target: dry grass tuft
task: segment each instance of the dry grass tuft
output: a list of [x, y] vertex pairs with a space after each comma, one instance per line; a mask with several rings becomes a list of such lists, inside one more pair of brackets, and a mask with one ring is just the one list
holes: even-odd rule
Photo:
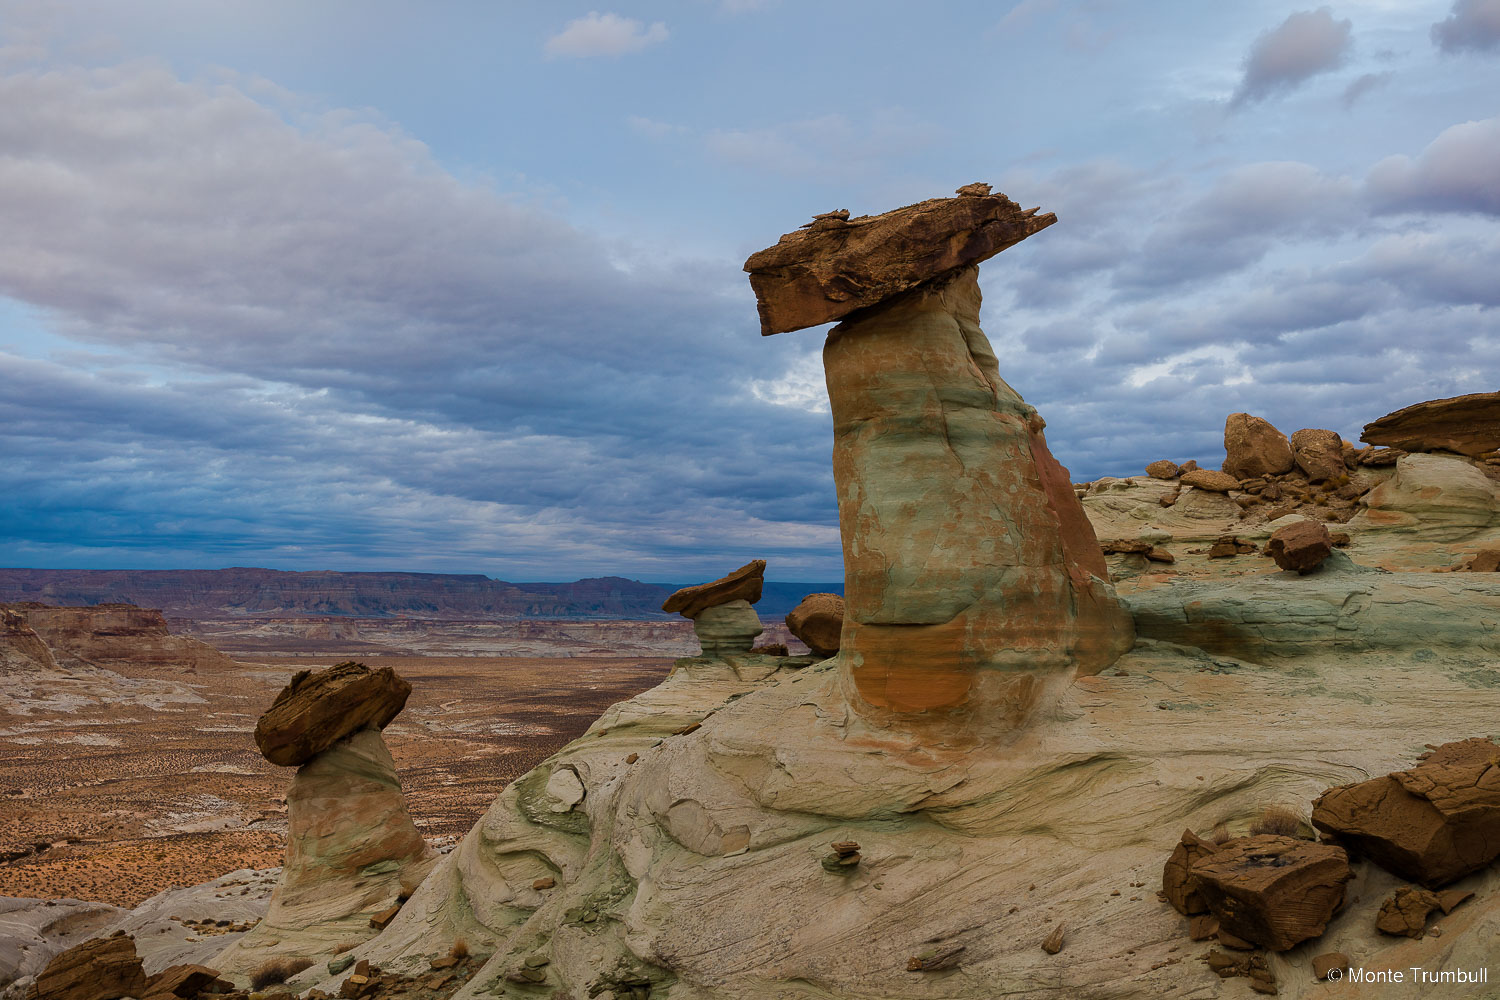
[[313, 961], [300, 957], [299, 959], [271, 959], [261, 964], [251, 975], [250, 982], [252, 989], [261, 989], [267, 986], [285, 983], [287, 979], [313, 966]]
[[399, 901], [403, 902], [414, 894], [421, 884], [421, 880], [416, 873], [408, 871], [401, 876], [399, 884]]
[[461, 960], [470, 954], [469, 946], [465, 938], [458, 938], [453, 944], [450, 950], [450, 957], [457, 960]]
[[361, 942], [355, 939], [351, 939], [340, 943], [334, 949], [333, 954], [342, 954], [358, 947]]
[[1226, 843], [1232, 838], [1229, 830], [1225, 822], [1221, 821], [1212, 828], [1209, 838], [1214, 844], [1221, 846]]
[[1280, 805], [1271, 805], [1264, 808], [1260, 816], [1250, 828], [1252, 834], [1271, 834], [1287, 837], [1298, 837], [1302, 827], [1302, 820], [1298, 813], [1291, 809]]

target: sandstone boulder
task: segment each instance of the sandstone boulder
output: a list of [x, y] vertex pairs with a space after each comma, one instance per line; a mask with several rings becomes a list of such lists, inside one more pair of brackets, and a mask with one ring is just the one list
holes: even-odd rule
[[753, 604], [759, 600], [762, 593], [766, 561], [758, 558], [722, 578], [706, 583], [683, 588], [670, 595], [662, 606], [663, 612], [678, 613], [690, 619], [695, 618], [707, 608], [735, 601], [743, 601]]
[[1290, 441], [1295, 463], [1312, 483], [1321, 483], [1345, 475], [1347, 470], [1344, 454], [1344, 443], [1340, 435], [1333, 431], [1320, 429], [1302, 429], [1293, 433]]
[[123, 997], [142, 997], [147, 990], [148, 980], [136, 951], [134, 939], [128, 935], [119, 934], [106, 938], [97, 938], [86, 941], [56, 955], [36, 978], [34, 1000], [116, 1000]]
[[1282, 951], [1322, 934], [1329, 920], [1344, 901], [1344, 885], [1354, 877], [1342, 848], [1267, 833], [1228, 841], [1212, 853], [1193, 862], [1189, 870], [1190, 885], [1201, 895], [1223, 931], [1270, 950]]
[[1481, 550], [1461, 564], [1460, 569], [1467, 572], [1495, 572], [1500, 571], [1500, 549], [1489, 548]]
[[1303, 520], [1277, 528], [1272, 534], [1267, 545], [1267, 552], [1281, 569], [1306, 574], [1319, 568], [1332, 551], [1332, 538], [1325, 524], [1311, 519]]
[[1208, 909], [1207, 903], [1190, 881], [1190, 870], [1194, 864], [1215, 852], [1218, 848], [1212, 841], [1199, 837], [1190, 830], [1185, 830], [1163, 869], [1163, 892], [1168, 903], [1180, 913], [1189, 916], [1206, 913]]
[[1237, 480], [1262, 476], [1267, 474], [1278, 475], [1288, 472], [1294, 467], [1296, 461], [1288, 438], [1267, 421], [1247, 413], [1233, 413], [1226, 419], [1224, 438], [1226, 459], [1222, 466], [1223, 471]]
[[845, 610], [844, 599], [837, 594], [818, 593], [807, 595], [786, 617], [785, 622], [791, 634], [804, 643], [814, 655], [825, 657], [832, 656], [839, 651]]
[[1500, 749], [1487, 738], [1473, 738], [1440, 746], [1412, 769], [1326, 791], [1315, 801], [1311, 823], [1395, 874], [1428, 887], [1438, 887], [1484, 867], [1500, 855]]
[[1180, 478], [1182, 484], [1213, 492], [1224, 493], [1238, 489], [1240, 485], [1236, 478], [1226, 473], [1212, 470], [1199, 469], [1182, 474]]
[[751, 256], [745, 264], [757, 301], [763, 334], [769, 335], [827, 323], [983, 261], [1057, 221], [1055, 215], [1024, 209], [1001, 194], [932, 199], [875, 216], [819, 220], [810, 226], [782, 236], [777, 244]]
[[1145, 470], [1149, 476], [1153, 478], [1167, 480], [1175, 478], [1180, 474], [1180, 467], [1175, 463], [1169, 460], [1158, 460], [1148, 464]]
[[382, 729], [403, 709], [412, 686], [387, 666], [373, 670], [351, 660], [317, 672], [300, 671], [278, 696], [256, 725], [255, 738], [261, 753], [272, 763], [284, 766], [300, 765], [355, 733], [367, 728]]
[[1424, 935], [1428, 915], [1439, 907], [1438, 897], [1428, 890], [1409, 886], [1398, 887], [1381, 905], [1376, 922], [1377, 929], [1384, 934], [1420, 938]]
[[1500, 392], [1485, 392], [1417, 403], [1386, 415], [1365, 426], [1360, 439], [1372, 444], [1401, 449], [1410, 452], [1448, 451], [1479, 458], [1500, 448]]

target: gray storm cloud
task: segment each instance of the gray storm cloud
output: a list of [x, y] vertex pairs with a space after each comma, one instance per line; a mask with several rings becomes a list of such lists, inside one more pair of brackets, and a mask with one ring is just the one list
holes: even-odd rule
[[1290, 15], [1277, 27], [1266, 32], [1256, 39], [1245, 61], [1243, 76], [1231, 100], [1233, 107], [1249, 104], [1295, 88], [1313, 76], [1336, 69], [1342, 65], [1352, 46], [1352, 21], [1335, 20], [1329, 7], [1324, 7], [1313, 11], [1297, 12]]

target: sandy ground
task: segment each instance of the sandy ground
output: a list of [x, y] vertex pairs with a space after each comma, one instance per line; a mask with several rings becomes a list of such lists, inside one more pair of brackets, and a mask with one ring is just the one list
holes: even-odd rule
[[[0, 701], [0, 860], [0, 895], [97, 900], [129, 907], [172, 885], [190, 885], [239, 868], [263, 868], [280, 864], [285, 828], [284, 793], [292, 772], [262, 760], [251, 735], [258, 716], [295, 671], [350, 658], [339, 651], [325, 655], [285, 654], [230, 670], [192, 672], [169, 665], [128, 672], [125, 682], [161, 680], [192, 689], [202, 704], [61, 701], [57, 709], [9, 714]], [[574, 656], [561, 657], [360, 655], [369, 665], [390, 665], [414, 684], [408, 707], [386, 732], [417, 826], [437, 842], [464, 833], [504, 786], [584, 731], [605, 708], [657, 683], [671, 667], [668, 657]]]

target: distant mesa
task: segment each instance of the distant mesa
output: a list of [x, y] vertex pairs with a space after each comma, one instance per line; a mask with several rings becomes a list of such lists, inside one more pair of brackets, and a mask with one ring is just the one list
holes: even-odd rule
[[272, 763], [284, 766], [299, 766], [330, 747], [364, 728], [382, 729], [403, 709], [412, 687], [388, 666], [373, 670], [351, 660], [315, 673], [307, 670], [297, 673], [256, 724], [255, 740], [263, 756]]

